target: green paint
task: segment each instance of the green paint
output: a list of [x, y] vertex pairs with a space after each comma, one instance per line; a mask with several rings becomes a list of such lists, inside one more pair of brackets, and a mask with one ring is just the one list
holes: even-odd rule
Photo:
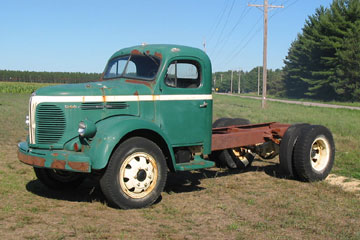
[[[214, 166], [212, 162], [208, 162], [198, 157], [188, 164], [175, 164], [174, 147], [200, 146], [204, 154], [210, 154], [211, 147], [212, 100], [207, 98], [200, 99], [204, 96], [211, 96], [211, 64], [207, 55], [199, 49], [176, 45], [146, 45], [123, 49], [115, 53], [108, 61], [109, 66], [113, 64], [116, 59], [127, 59], [133, 56], [137, 57], [139, 62], [155, 60], [158, 72], [153, 74], [154, 78], [145, 78], [143, 66], [134, 64], [128, 69], [126, 78], [107, 78], [98, 82], [61, 85], [41, 88], [36, 91], [34, 99], [42, 99], [35, 109], [35, 142], [28, 141], [19, 145], [20, 152], [31, 155], [33, 151], [43, 154], [45, 161], [45, 167], [50, 167], [54, 160], [51, 154], [55, 152], [60, 154], [65, 159], [71, 156], [72, 161], [77, 162], [87, 161], [92, 170], [105, 168], [113, 151], [123, 138], [132, 133], [146, 131], [147, 134], [155, 135], [163, 140], [171, 156], [172, 168], [176, 170], [188, 170]], [[80, 138], [78, 132], [78, 126], [81, 121], [95, 123], [96, 133], [92, 138]], [[104, 74], [108, 77], [113, 75], [108, 74], [110, 67], [105, 67]], [[81, 152], [76, 152], [75, 142], [77, 147], [82, 148]], [[196, 95], [197, 99], [185, 99]], [[74, 170], [66, 165], [66, 170]], [[135, 77], [131, 78], [132, 73]]]

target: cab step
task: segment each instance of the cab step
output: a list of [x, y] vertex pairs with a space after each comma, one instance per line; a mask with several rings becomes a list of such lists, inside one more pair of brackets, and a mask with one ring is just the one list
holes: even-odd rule
[[175, 169], [178, 171], [186, 171], [198, 169], [208, 168], [213, 167], [215, 166], [215, 162], [211, 161], [205, 160], [199, 156], [195, 156], [193, 160], [189, 162], [185, 163], [180, 163], [176, 164]]

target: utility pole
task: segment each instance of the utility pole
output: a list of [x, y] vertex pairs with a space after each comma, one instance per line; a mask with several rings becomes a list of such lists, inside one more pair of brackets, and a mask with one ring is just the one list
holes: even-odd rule
[[220, 74], [221, 78], [221, 82], [222, 82], [223, 76], [223, 74]]
[[232, 94], [233, 90], [233, 71], [232, 69], [231, 76], [231, 83], [230, 90], [230, 94]]
[[238, 94], [240, 94], [241, 90], [241, 83], [240, 85], [241, 81], [241, 71], [239, 68], [239, 74], [238, 87]]
[[260, 94], [260, 66], [258, 66], [258, 97]]
[[214, 88], [216, 88], [216, 75], [215, 73], [214, 82]]
[[280, 6], [268, 5], [268, 0], [264, 0], [264, 4], [263, 5], [249, 4], [247, 5], [251, 7], [263, 8], [264, 18], [264, 27], [263, 46], [263, 80], [262, 99], [262, 108], [266, 108], [266, 93], [267, 87], [266, 89], [267, 79], [267, 45], [268, 25], [268, 8], [282, 8], [285, 6]]

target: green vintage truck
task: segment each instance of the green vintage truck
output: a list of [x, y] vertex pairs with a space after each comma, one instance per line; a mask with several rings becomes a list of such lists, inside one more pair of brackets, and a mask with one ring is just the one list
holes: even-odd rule
[[212, 72], [210, 60], [204, 52], [195, 48], [176, 45], [141, 45], [119, 50], [111, 56], [99, 81], [80, 84], [61, 85], [42, 88], [33, 93], [29, 102], [29, 114], [26, 121], [29, 128], [29, 134], [27, 140], [18, 144], [18, 157], [21, 162], [33, 166], [38, 179], [49, 188], [60, 189], [77, 187], [89, 175], [98, 176], [101, 188], [109, 204], [123, 209], [147, 207], [158, 199], [165, 185], [168, 171], [184, 171], [218, 166], [232, 168], [244, 168], [250, 165], [256, 154], [265, 160], [280, 155], [280, 164], [285, 174], [303, 181], [316, 181], [325, 179], [333, 166], [335, 151], [333, 138], [328, 128], [306, 124], [298, 124], [292, 125], [273, 122], [269, 123], [251, 124], [248, 120], [236, 118], [222, 118], [212, 123]]

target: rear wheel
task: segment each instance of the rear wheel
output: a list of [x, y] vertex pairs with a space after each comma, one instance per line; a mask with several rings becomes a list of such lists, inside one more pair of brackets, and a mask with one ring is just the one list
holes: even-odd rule
[[322, 180], [326, 178], [330, 172], [334, 163], [335, 150], [335, 146], [332, 134], [325, 126], [314, 125], [306, 129], [307, 131], [302, 133], [299, 138], [295, 146], [294, 153], [294, 165], [297, 175], [301, 180], [310, 182], [314, 181], [318, 181]]
[[[233, 149], [229, 149], [217, 151], [211, 154], [211, 158], [216, 162], [217, 166], [222, 167], [227, 167], [231, 169], [243, 169], [250, 165], [255, 157], [245, 149], [241, 148], [235, 148]], [[251, 123], [248, 119], [238, 118], [221, 118], [216, 120], [213, 124], [213, 128], [222, 127], [232, 126], [237, 125], [247, 125]]]
[[52, 189], [58, 190], [63, 189], [69, 189], [78, 187], [84, 180], [86, 177], [86, 175], [82, 173], [66, 171], [53, 169], [41, 168], [34, 167], [34, 171], [38, 179], [46, 186]]
[[111, 205], [125, 209], [134, 208], [140, 208], [148, 206], [155, 202], [160, 195], [165, 185], [167, 173], [165, 158], [160, 148], [153, 142], [147, 139], [140, 137], [134, 137], [125, 141], [119, 145], [111, 157], [107, 168], [100, 181], [101, 188], [104, 194]]
[[302, 132], [308, 131], [306, 129], [310, 127], [310, 125], [308, 124], [293, 124], [288, 128], [283, 137], [280, 144], [279, 156], [281, 169], [284, 171], [285, 175], [293, 177], [295, 175], [294, 172], [293, 160], [294, 148], [297, 141]]

